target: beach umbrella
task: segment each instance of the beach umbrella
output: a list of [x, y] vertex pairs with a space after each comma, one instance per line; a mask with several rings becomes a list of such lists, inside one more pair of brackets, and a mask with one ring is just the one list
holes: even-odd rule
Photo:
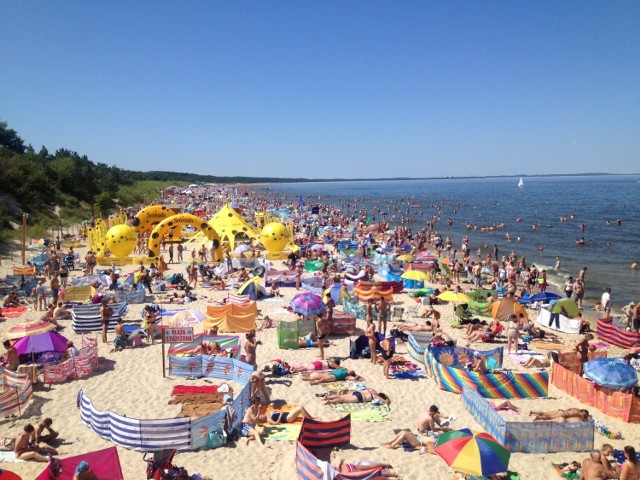
[[43, 333], [22, 338], [13, 345], [16, 349], [19, 355], [47, 352], [64, 352], [67, 348], [67, 339], [63, 336], [53, 331], [48, 331]]
[[434, 450], [448, 465], [456, 470], [473, 475], [486, 476], [507, 471], [510, 457], [510, 452], [491, 435], [484, 432], [477, 432], [466, 428], [464, 429], [441, 433]]
[[576, 303], [572, 299], [566, 298], [565, 299], [557, 301], [553, 306], [551, 310], [554, 313], [562, 313], [562, 309], [564, 308], [565, 314], [568, 318], [574, 318], [579, 314], [579, 309]]
[[433, 256], [432, 252], [429, 250], [423, 250], [416, 255], [416, 260], [423, 260], [426, 258], [432, 258], [436, 260], [437, 260], [437, 258]]
[[17, 339], [33, 335], [37, 335], [45, 332], [55, 330], [55, 325], [46, 321], [37, 321], [28, 322], [17, 324], [9, 329], [6, 335], [7, 339]]
[[247, 244], [240, 244], [234, 249], [234, 253], [237, 254], [245, 253], [246, 252], [251, 250], [251, 246]]
[[325, 308], [325, 305], [320, 297], [310, 292], [303, 292], [294, 296], [290, 303], [293, 310], [293, 312], [308, 316], [309, 315], [317, 315], [323, 312]]
[[608, 358], [600, 357], [589, 361], [584, 364], [584, 377], [591, 380], [601, 386], [609, 388], [621, 389], [630, 387], [636, 384], [638, 381], [637, 371], [621, 358]]
[[438, 263], [439, 261], [440, 265], [445, 265], [449, 266], [451, 263], [450, 258], [445, 256], [438, 258]]
[[462, 293], [450, 291], [445, 291], [438, 295], [438, 299], [449, 302], [467, 303], [473, 300], [469, 295]]
[[530, 297], [529, 296], [528, 302], [531, 303], [537, 302], [548, 303], [553, 300], [556, 300], [562, 298], [560, 295], [550, 292], [541, 292]]
[[397, 260], [406, 261], [411, 262], [409, 261], [413, 261], [414, 257], [412, 255], [408, 254], [404, 254], [397, 257]]
[[207, 318], [206, 314], [194, 309], [186, 309], [188, 310], [183, 310], [177, 313], [172, 316], [167, 318], [167, 325], [171, 327], [183, 327], [190, 326], [198, 324]]
[[405, 279], [418, 281], [422, 281], [426, 280], [430, 278], [429, 275], [422, 271], [418, 270], [408, 270], [401, 275], [401, 278]]

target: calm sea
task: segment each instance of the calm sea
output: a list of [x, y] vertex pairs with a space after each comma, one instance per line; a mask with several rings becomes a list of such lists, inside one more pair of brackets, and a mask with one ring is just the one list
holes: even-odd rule
[[[416, 218], [415, 223], [409, 225], [413, 231], [423, 228], [432, 215], [437, 215], [439, 204], [441, 220], [437, 222], [436, 229], [444, 236], [450, 236], [459, 252], [463, 235], [468, 235], [473, 253], [479, 247], [483, 248], [483, 256], [497, 245], [500, 257], [514, 250], [519, 256], [526, 255], [527, 263], [546, 268], [552, 283], [561, 286], [569, 275], [576, 276], [580, 268], [587, 266], [587, 296], [594, 302], [608, 285], [612, 288], [615, 307], [619, 308], [632, 300], [640, 300], [640, 271], [631, 271], [631, 262], [640, 261], [640, 176], [578, 176], [566, 177], [524, 178], [524, 188], [517, 188], [517, 179], [466, 179], [375, 181], [281, 184], [268, 186], [283, 198], [297, 204], [301, 194], [305, 203], [330, 203], [351, 214], [355, 211], [346, 204], [357, 202], [359, 208], [367, 208], [370, 216], [374, 215], [374, 208], [391, 209], [385, 217], [376, 212], [376, 221], [396, 215], [395, 224], [399, 223], [401, 215]], [[480, 227], [504, 223], [506, 227], [490, 232], [467, 230], [466, 223]], [[560, 257], [561, 265], [558, 271], [554, 270], [556, 257]], [[583, 237], [585, 246], [576, 246], [576, 240]], [[566, 222], [560, 221], [561, 217], [568, 217]], [[506, 238], [507, 232], [511, 237], [510, 243]], [[616, 225], [618, 218], [622, 222], [621, 226]], [[448, 226], [448, 218], [454, 223]], [[579, 231], [584, 223], [584, 232]]]

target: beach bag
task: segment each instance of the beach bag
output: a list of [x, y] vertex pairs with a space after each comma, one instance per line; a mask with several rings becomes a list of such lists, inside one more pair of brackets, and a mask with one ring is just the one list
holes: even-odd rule
[[224, 430], [216, 429], [218, 430], [209, 430], [207, 436], [206, 447], [209, 449], [218, 448], [222, 446], [226, 443], [227, 436]]

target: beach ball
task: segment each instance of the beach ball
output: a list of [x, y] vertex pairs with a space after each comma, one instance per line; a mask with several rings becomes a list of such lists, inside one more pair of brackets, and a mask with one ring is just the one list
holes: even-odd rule
[[287, 228], [283, 223], [273, 222], [264, 226], [261, 231], [260, 238], [261, 242], [269, 253], [277, 253], [282, 251], [289, 242], [290, 240], [289, 232]]
[[115, 256], [122, 257], [126, 257], [132, 252], [136, 245], [137, 241], [137, 235], [135, 229], [125, 224], [121, 224], [111, 227], [108, 231], [106, 237], [106, 245]]

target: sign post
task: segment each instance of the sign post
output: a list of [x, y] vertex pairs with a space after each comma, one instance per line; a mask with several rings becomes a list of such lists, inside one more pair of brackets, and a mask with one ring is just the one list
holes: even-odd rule
[[193, 327], [181, 327], [177, 328], [166, 328], [162, 329], [162, 356], [163, 378], [166, 376], [166, 372], [165, 343], [192, 343], [194, 339], [194, 332]]

